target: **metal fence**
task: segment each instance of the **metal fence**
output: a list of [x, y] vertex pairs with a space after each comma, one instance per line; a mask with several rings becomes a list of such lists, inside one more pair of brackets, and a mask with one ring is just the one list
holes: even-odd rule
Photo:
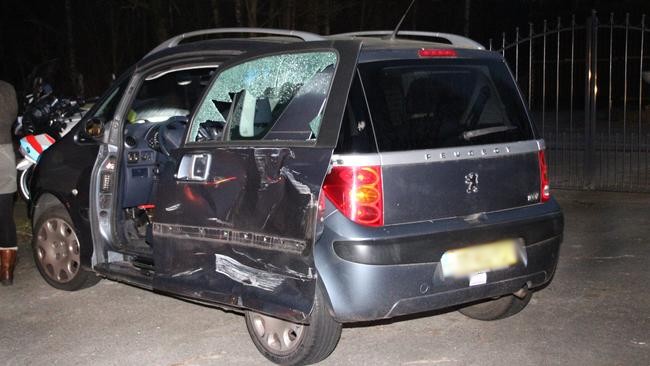
[[645, 15], [640, 15], [633, 24], [628, 13], [622, 20], [611, 13], [607, 21], [601, 22], [593, 10], [591, 15], [583, 23], [577, 24], [574, 15], [566, 24], [559, 18], [551, 25], [545, 20], [540, 28], [531, 23], [523, 35], [517, 27], [510, 42], [507, 33], [502, 33], [499, 46], [490, 39], [489, 48], [502, 53], [508, 62], [525, 96], [538, 129], [546, 141], [550, 174], [554, 187], [641, 192], [650, 192], [649, 160], [650, 156], [650, 70], [646, 44], [650, 29], [646, 28]]

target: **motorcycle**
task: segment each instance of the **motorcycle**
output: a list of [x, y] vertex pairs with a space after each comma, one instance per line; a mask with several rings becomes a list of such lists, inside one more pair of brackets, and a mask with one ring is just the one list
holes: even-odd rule
[[20, 171], [18, 184], [21, 196], [26, 200], [30, 200], [29, 183], [32, 172], [42, 153], [70, 131], [81, 119], [86, 110], [82, 109], [85, 103], [81, 100], [61, 99], [54, 97], [40, 98], [26, 108], [25, 112], [20, 119], [20, 128], [16, 128], [16, 133], [23, 136], [19, 142], [19, 150], [24, 158], [18, 162], [16, 169]]
[[33, 171], [33, 167], [36, 165], [41, 154], [55, 142], [54, 138], [45, 133], [44, 134], [34, 135], [28, 135], [20, 139], [20, 145], [19, 150], [24, 158], [17, 164], [16, 169], [21, 172], [19, 178], [19, 188], [21, 196], [26, 200], [30, 200], [30, 195], [28, 186], [29, 180]]

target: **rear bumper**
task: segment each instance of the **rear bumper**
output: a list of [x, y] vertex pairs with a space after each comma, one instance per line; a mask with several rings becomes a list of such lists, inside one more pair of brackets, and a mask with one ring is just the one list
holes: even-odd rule
[[[542, 286], [550, 281], [556, 268], [563, 229], [563, 216], [555, 200], [545, 204], [485, 214], [480, 221], [468, 222], [461, 217], [430, 222], [375, 228], [365, 228], [352, 223], [337, 212], [327, 217], [322, 234], [315, 247], [315, 261], [319, 276], [329, 298], [335, 318], [341, 322], [365, 321], [435, 310], [486, 298], [512, 293], [525, 286], [532, 288]], [[523, 238], [525, 245], [525, 260], [518, 265], [507, 269], [487, 273], [487, 281], [484, 285], [469, 286], [469, 279], [444, 278], [440, 266], [440, 256], [447, 250], [457, 247], [514, 237]]]

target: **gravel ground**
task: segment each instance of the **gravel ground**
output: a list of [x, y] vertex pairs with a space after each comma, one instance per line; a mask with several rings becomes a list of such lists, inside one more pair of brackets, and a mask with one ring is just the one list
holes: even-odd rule
[[[650, 195], [559, 191], [555, 193], [565, 210], [566, 228], [559, 266], [554, 281], [543, 291], [536, 293], [527, 309], [511, 318], [495, 322], [482, 322], [469, 319], [456, 312], [345, 327], [338, 348], [322, 365], [650, 365]], [[24, 221], [25, 207], [18, 203], [15, 216], [20, 219], [20, 252], [15, 286], [0, 288], [0, 365], [267, 365], [266, 361], [257, 351], [248, 337], [242, 316], [198, 305], [106, 280], [91, 288], [72, 293], [54, 290], [41, 279], [34, 265], [29, 247], [29, 224]]]

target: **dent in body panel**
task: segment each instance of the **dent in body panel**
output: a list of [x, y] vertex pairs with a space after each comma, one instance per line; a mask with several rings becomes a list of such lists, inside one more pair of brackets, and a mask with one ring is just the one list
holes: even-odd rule
[[[201, 267], [193, 270], [189, 270], [173, 274], [172, 277], [179, 277], [186, 276], [190, 276], [201, 271], [203, 271], [203, 268]], [[205, 253], [200, 253], [203, 254]]]
[[[299, 268], [302, 264], [295, 256], [277, 252], [270, 256], [267, 250], [252, 248], [240, 248], [235, 249], [232, 245], [215, 241], [200, 241], [187, 238], [179, 241], [170, 236], [158, 236], [156, 245], [161, 251], [155, 251], [156, 276], [154, 280], [154, 288], [199, 300], [263, 312], [296, 322], [305, 322], [311, 310], [315, 278], [312, 271], [305, 274], [292, 272], [292, 268]], [[284, 264], [276, 266], [268, 263], [271, 259], [284, 257]]]
[[[276, 240], [268, 247], [260, 246], [258, 241], [247, 241], [248, 237], [241, 236], [235, 241], [179, 237], [154, 232], [154, 258], [156, 269], [155, 288], [168, 292], [184, 294], [210, 301], [231, 304], [296, 322], [306, 322], [312, 309], [316, 289], [313, 250], [319, 194], [338, 136], [349, 90], [356, 68], [361, 42], [356, 40], [286, 45], [291, 52], [302, 50], [336, 49], [339, 60], [323, 112], [317, 141], [276, 144], [273, 140], [265, 140], [262, 146], [250, 146], [251, 141], [229, 142], [227, 146], [189, 143], [172, 153], [172, 161], [166, 165], [160, 180], [157, 207], [168, 208], [180, 203], [174, 211], [160, 210], [155, 221], [161, 225], [197, 226], [211, 230], [235, 230], [246, 235], [255, 234], [254, 238], [272, 238]], [[246, 285], [216, 271], [215, 254], [231, 259], [248, 268], [282, 276], [284, 281], [271, 291]], [[211, 162], [207, 181], [220, 181], [215, 186], [203, 182], [182, 182], [173, 178], [179, 163], [185, 154], [211, 154]], [[175, 273], [194, 270], [198, 268], [204, 269], [189, 276], [171, 277]], [[281, 245], [302, 245], [299, 251], [285, 250]], [[234, 65], [225, 64], [221, 69], [225, 70]], [[223, 260], [219, 266], [232, 262]], [[220, 179], [234, 177], [225, 182]], [[206, 255], [190, 255], [198, 252]]]
[[[215, 254], [215, 271], [224, 275], [231, 279], [244, 285], [255, 287], [268, 291], [273, 291], [288, 279], [303, 281], [313, 280], [311, 269], [308, 275], [296, 272], [288, 268], [280, 269], [270, 264], [265, 264], [263, 259], [259, 258], [258, 259], [252, 258], [244, 253], [233, 250], [236, 253], [241, 254], [250, 259], [254, 262], [262, 265], [267, 270], [261, 270], [245, 265], [230, 257], [219, 254]], [[287, 274], [285, 275], [277, 273], [278, 269]]]
[[[174, 292], [179, 292], [208, 301], [222, 302], [298, 321], [304, 321], [311, 310], [316, 283], [312, 251], [318, 197], [323, 179], [330, 161], [331, 149], [307, 147], [291, 148], [267, 148], [239, 147], [230, 149], [216, 148], [210, 150], [212, 163], [206, 182], [191, 182], [173, 179], [175, 164], [169, 164], [161, 179], [159, 192], [163, 192], [155, 206], [163, 208], [157, 214], [153, 225], [154, 247], [157, 278], [155, 285], [158, 289]], [[181, 149], [174, 156], [179, 162], [184, 154], [198, 153], [197, 150]], [[205, 255], [192, 255], [198, 251]]]
[[[313, 189], [305, 179], [311, 178], [291, 167], [296, 155], [290, 148], [239, 148], [227, 150], [220, 149], [213, 153], [213, 162], [207, 182], [190, 182], [174, 181], [173, 187], [161, 185], [165, 193], [157, 207], [164, 207], [164, 212], [158, 213], [159, 222], [210, 228], [225, 227], [236, 228], [241, 231], [304, 241], [305, 237], [314, 221], [311, 217], [315, 207], [318, 190]], [[320, 190], [320, 180], [317, 184]]]
[[215, 271], [224, 275], [235, 281], [247, 286], [257, 287], [264, 290], [272, 291], [280, 285], [281, 285], [284, 280], [282, 276], [243, 265], [243, 264], [229, 257], [215, 253]]

